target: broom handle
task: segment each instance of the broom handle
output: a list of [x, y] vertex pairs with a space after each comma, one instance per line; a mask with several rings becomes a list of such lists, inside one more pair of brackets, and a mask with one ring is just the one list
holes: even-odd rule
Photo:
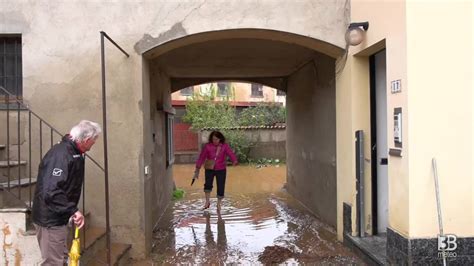
[[[435, 187], [437, 205], [438, 219], [438, 221], [440, 236], [444, 236], [442, 218], [441, 207], [439, 189], [439, 183], [438, 176], [436, 159], [432, 157], [432, 163], [434, 175]], [[446, 264], [446, 257], [444, 249], [442, 252], [443, 264], [445, 266]]]
[[80, 228], [76, 227], [75, 232], [75, 239], [79, 238], [79, 229]]

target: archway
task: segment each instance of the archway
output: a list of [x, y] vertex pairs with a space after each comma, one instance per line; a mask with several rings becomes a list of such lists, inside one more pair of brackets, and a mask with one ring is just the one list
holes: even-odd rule
[[[286, 92], [287, 96], [287, 188], [290, 194], [299, 200], [314, 214], [332, 226], [336, 227], [337, 214], [336, 163], [336, 104], [335, 81], [335, 58], [342, 53], [342, 49], [323, 41], [289, 33], [276, 31], [249, 29], [240, 29], [200, 33], [177, 39], [158, 45], [144, 53], [144, 77], [150, 81], [145, 84], [145, 95], [149, 94], [151, 127], [152, 133], [162, 139], [153, 146], [153, 173], [163, 173], [163, 180], [158, 179], [152, 183], [155, 192], [162, 190], [163, 186], [170, 187], [170, 182], [164, 179], [171, 176], [172, 164], [164, 153], [170, 140], [165, 136], [158, 136], [158, 132], [166, 131], [170, 126], [168, 116], [173, 112], [171, 104], [171, 93], [188, 86], [221, 80], [237, 80], [264, 84]], [[158, 218], [158, 210], [162, 207], [157, 207], [151, 215]], [[156, 199], [156, 195], [145, 195], [145, 199]]]

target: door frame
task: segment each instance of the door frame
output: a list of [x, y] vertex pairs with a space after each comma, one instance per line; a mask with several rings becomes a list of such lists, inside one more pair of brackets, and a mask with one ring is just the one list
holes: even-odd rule
[[371, 157], [371, 214], [372, 235], [376, 235], [378, 233], [377, 228], [378, 223], [377, 218], [378, 213], [377, 208], [377, 144], [377, 131], [376, 108], [376, 84], [375, 67], [376, 69], [375, 60], [375, 55], [381, 51], [377, 51], [377, 52], [369, 56], [369, 69], [370, 103], [370, 131], [371, 139], [370, 137]]

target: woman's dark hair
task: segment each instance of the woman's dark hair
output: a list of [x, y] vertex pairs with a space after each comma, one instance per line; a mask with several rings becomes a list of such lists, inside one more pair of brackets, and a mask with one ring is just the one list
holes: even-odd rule
[[212, 140], [213, 136], [217, 137], [220, 141], [221, 144], [225, 143], [225, 138], [223, 134], [221, 132], [217, 131], [212, 131], [209, 136], [208, 142], [211, 143], [212, 143]]

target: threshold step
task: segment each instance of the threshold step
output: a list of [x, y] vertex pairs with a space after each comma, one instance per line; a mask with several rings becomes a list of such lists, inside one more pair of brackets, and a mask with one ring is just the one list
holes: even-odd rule
[[[20, 186], [27, 186], [31, 184], [35, 184], [36, 184], [37, 180], [37, 178], [31, 178], [31, 183], [29, 178], [23, 178], [19, 180], [18, 179], [10, 180], [10, 188], [14, 188]], [[0, 189], [8, 188], [8, 182], [3, 182], [1, 183], [0, 184]]]
[[356, 237], [346, 234], [344, 236], [344, 242], [368, 263], [371, 265], [389, 265], [387, 258], [386, 251], [387, 239], [385, 234], [378, 235], [372, 236], [360, 237]]

